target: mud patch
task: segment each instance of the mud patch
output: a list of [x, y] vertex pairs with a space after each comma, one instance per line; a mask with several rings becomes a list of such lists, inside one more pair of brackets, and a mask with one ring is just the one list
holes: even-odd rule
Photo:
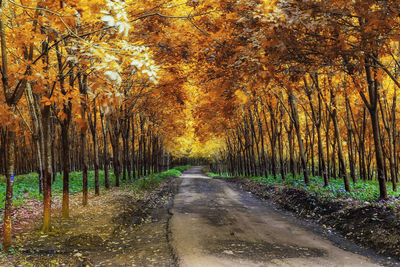
[[229, 212], [223, 209], [215, 209], [215, 212], [213, 213], [206, 212], [200, 213], [201, 216], [208, 221], [209, 224], [213, 226], [221, 226], [225, 227], [226, 226], [235, 224], [238, 221], [234, 218], [229, 216]]
[[80, 248], [87, 247], [98, 247], [102, 245], [104, 241], [103, 240], [100, 236], [92, 234], [83, 233], [83, 234], [72, 236], [66, 239], [65, 244], [66, 246], [71, 247], [82, 247]]
[[241, 240], [224, 240], [204, 245], [209, 249], [209, 253], [218, 256], [222, 255], [235, 258], [246, 259], [262, 262], [266, 262], [275, 259], [299, 258], [322, 257], [328, 254], [327, 252], [321, 249], [304, 247], [299, 247], [291, 245], [277, 244], [262, 242], [249, 242]]

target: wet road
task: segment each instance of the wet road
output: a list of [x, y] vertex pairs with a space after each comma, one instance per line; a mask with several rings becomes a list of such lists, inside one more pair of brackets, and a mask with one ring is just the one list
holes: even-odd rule
[[209, 178], [201, 173], [201, 167], [193, 167], [182, 175], [183, 179], [178, 192], [175, 197], [170, 222], [170, 241], [176, 257], [180, 266], [204, 266], [208, 267], [217, 266], [333, 266], [380, 266], [368, 258], [343, 250], [317, 234], [297, 226], [290, 220], [250, 194], [239, 190], [223, 181]]

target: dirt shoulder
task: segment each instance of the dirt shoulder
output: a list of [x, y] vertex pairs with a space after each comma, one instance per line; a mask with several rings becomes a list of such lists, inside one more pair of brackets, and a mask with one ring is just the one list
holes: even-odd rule
[[47, 266], [51, 265], [68, 266], [155, 266], [161, 264], [165, 266], [174, 265], [175, 259], [168, 241], [168, 225], [171, 215], [168, 210], [172, 204], [174, 195], [177, 190], [179, 183], [179, 179], [171, 179], [162, 183], [157, 187], [147, 191], [136, 193], [129, 189], [113, 189], [98, 197], [91, 196], [88, 206], [84, 207], [79, 206], [79, 201], [73, 201], [70, 220], [61, 220], [59, 214], [55, 213], [52, 219], [54, 230], [50, 233], [45, 235], [40, 232], [40, 221], [36, 220], [35, 226], [18, 239], [16, 253], [0, 260], [0, 265], [11, 266], [28, 264], [36, 266]]
[[[230, 178], [222, 180], [235, 184], [242, 189], [251, 193], [262, 199], [267, 199], [273, 202], [279, 209], [291, 212], [299, 217], [315, 224], [313, 228], [340, 246], [346, 249], [355, 251], [361, 254], [371, 253], [373, 254], [377, 253], [383, 256], [374, 255], [381, 263], [394, 266], [400, 266], [400, 223], [400, 215], [393, 210], [377, 203], [356, 203], [349, 200], [342, 200], [332, 201], [318, 198], [301, 189], [278, 187], [267, 187], [255, 181], [241, 178]], [[360, 246], [372, 250], [366, 251], [358, 248], [345, 240], [352, 241]]]

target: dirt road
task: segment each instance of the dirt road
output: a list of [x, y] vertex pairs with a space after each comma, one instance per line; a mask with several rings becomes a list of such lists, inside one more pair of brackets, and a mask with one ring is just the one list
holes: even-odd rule
[[381, 266], [372, 260], [354, 253], [343, 250], [321, 236], [296, 225], [290, 220], [250, 194], [236, 189], [224, 181], [211, 179], [201, 173], [201, 167], [193, 167], [181, 176], [182, 180], [179, 190], [175, 197], [170, 224], [170, 241], [177, 260], [180, 266], [204, 266], [208, 267], [217, 266], [346, 266]]

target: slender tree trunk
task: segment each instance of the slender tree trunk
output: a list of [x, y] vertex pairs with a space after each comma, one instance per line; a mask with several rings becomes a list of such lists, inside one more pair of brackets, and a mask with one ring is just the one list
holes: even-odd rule
[[395, 89], [394, 97], [393, 95], [391, 114], [392, 115], [391, 120], [391, 125], [392, 131], [391, 129], [392, 141], [392, 145], [391, 143], [392, 151], [392, 174], [393, 176], [391, 177], [392, 181], [392, 187], [393, 191], [397, 191], [397, 163], [396, 142], [396, 135], [397, 131], [396, 126], [396, 113], [397, 97], [397, 93]]
[[299, 118], [297, 109], [294, 95], [292, 90], [288, 90], [289, 103], [291, 107], [294, 122], [294, 125], [297, 135], [299, 150], [299, 154], [302, 165], [305, 185], [309, 185], [309, 178], [308, 174], [307, 165], [304, 148], [303, 143], [303, 141], [301, 137], [301, 132]]
[[43, 205], [43, 221], [42, 232], [46, 233], [51, 231], [51, 171], [51, 154], [50, 121], [50, 106], [46, 106], [42, 108], [42, 117], [43, 139], [45, 140], [44, 145], [44, 182]]
[[332, 165], [332, 170], [331, 177], [332, 175], [333, 179], [335, 179], [337, 178], [336, 173], [337, 175], [336, 157], [336, 146], [337, 140], [335, 135], [334, 137], [332, 147], [332, 153], [331, 157]]
[[132, 174], [132, 178], [133, 180], [137, 178], [136, 171], [136, 166], [135, 145], [136, 136], [135, 135], [135, 116], [134, 116], [131, 121], [132, 121], [132, 133], [131, 144], [132, 148], [131, 157]]
[[126, 181], [124, 180], [128, 179], [126, 177], [130, 174], [128, 173], [127, 172], [127, 164], [126, 166], [127, 158], [126, 154], [127, 146], [127, 141], [123, 133], [122, 138], [122, 180]]
[[360, 144], [361, 150], [360, 148], [361, 154], [361, 167], [363, 175], [363, 179], [365, 180], [369, 178], [367, 177], [366, 164], [366, 159], [365, 161], [366, 154], [365, 143], [366, 125], [366, 111], [364, 108], [363, 113], [363, 118], [362, 131], [360, 135]]
[[57, 132], [56, 126], [54, 122], [54, 120], [52, 120], [51, 123], [51, 155], [52, 173], [52, 183], [54, 183], [56, 179], [57, 171], [56, 166], [55, 147], [55, 139]]
[[282, 136], [282, 119], [280, 122], [280, 128], [278, 136], [278, 147], [279, 151], [280, 167], [281, 179], [284, 180], [285, 180], [285, 175], [284, 162], [283, 153]]
[[82, 205], [85, 206], [88, 204], [88, 178], [87, 159], [86, 140], [86, 134], [82, 133], [80, 134], [81, 146], [81, 156], [82, 176]]
[[331, 177], [330, 151], [330, 128], [331, 116], [330, 116], [327, 111], [326, 114], [328, 114], [326, 117], [326, 127], [325, 132], [326, 150], [326, 172], [328, 183], [331, 178], [330, 175]]
[[100, 115], [102, 127], [103, 135], [103, 140], [104, 146], [103, 150], [104, 168], [105, 186], [106, 190], [110, 188], [110, 184], [108, 170], [109, 159], [108, 158], [108, 144], [107, 131], [106, 124], [104, 118], [104, 113], [101, 109], [100, 111]]
[[[394, 150], [395, 144], [394, 139], [393, 132], [391, 128], [393, 125], [395, 128], [395, 123], [393, 123], [393, 116], [395, 116], [395, 107], [392, 106], [391, 110], [386, 116], [387, 103], [386, 99], [384, 102], [385, 104], [385, 108], [382, 102], [381, 100], [379, 104], [379, 105], [382, 116], [382, 120], [386, 131], [389, 145], [388, 143], [389, 152], [387, 156], [389, 163], [390, 176], [391, 178], [393, 191], [396, 191], [396, 185], [394, 160], [395, 154]], [[382, 142], [384, 141], [383, 139]]]
[[[82, 175], [82, 205], [85, 206], [88, 204], [88, 176], [87, 155], [86, 140], [87, 128], [88, 128], [86, 123], [82, 123], [80, 126], [80, 144]], [[81, 95], [81, 116], [82, 120], [86, 119], [86, 111], [87, 105], [86, 107], [87, 85], [87, 75], [78, 73], [79, 88]]]
[[5, 251], [9, 251], [12, 243], [12, 229], [11, 218], [12, 206], [13, 190], [13, 186], [15, 163], [15, 132], [9, 128], [6, 132], [7, 136], [6, 153], [6, 167], [7, 171], [6, 180], [6, 194], [4, 214], [3, 235], [3, 246]]
[[65, 122], [63, 122], [61, 126], [61, 132], [62, 150], [63, 172], [63, 189], [62, 210], [62, 218], [67, 219], [65, 218], [69, 218], [69, 182], [70, 162], [70, 158], [69, 137], [68, 130], [69, 126], [70, 125]]
[[99, 178], [99, 159], [98, 152], [97, 131], [97, 116], [96, 99], [94, 99], [93, 102], [93, 120], [90, 114], [88, 112], [88, 119], [90, 124], [90, 128], [92, 136], [93, 142], [93, 161], [94, 165], [95, 183], [95, 195], [98, 196], [100, 195]]
[[311, 156], [311, 161], [312, 169], [311, 167], [312, 173], [312, 175], [315, 176], [315, 163], [314, 150], [315, 134], [315, 125], [312, 125], [311, 128], [312, 128], [310, 140]]
[[98, 196], [100, 195], [99, 175], [99, 161], [98, 150], [97, 137], [96, 132], [93, 136], [93, 147], [94, 161], [94, 165], [95, 183], [95, 195]]
[[346, 109], [348, 133], [348, 141], [349, 145], [348, 150], [349, 163], [350, 167], [350, 175], [352, 180], [354, 184], [356, 183], [356, 179], [355, 170], [356, 163], [354, 159], [354, 153], [353, 134], [353, 130], [350, 113], [351, 111], [350, 107], [350, 103], [347, 94], [345, 97], [346, 105]]
[[366, 76], [368, 87], [369, 99], [370, 97], [369, 104], [364, 96], [363, 99], [368, 108], [370, 114], [375, 148], [375, 156], [377, 168], [378, 178], [380, 193], [380, 199], [387, 199], [388, 197], [387, 193], [385, 175], [384, 162], [380, 135], [379, 124], [379, 120], [377, 107], [379, 100], [379, 94], [378, 81], [372, 77], [371, 66], [371, 58], [367, 55], [365, 58], [365, 68]]
[[267, 177], [267, 175], [265, 163], [266, 162], [265, 155], [264, 135], [264, 133], [262, 123], [259, 115], [257, 111], [258, 126], [259, 130], [259, 135], [261, 143], [261, 158], [259, 159], [260, 163], [261, 174], [265, 177]]
[[292, 174], [294, 179], [295, 177], [296, 179], [296, 174], [294, 158], [294, 153], [293, 134], [293, 123], [294, 122], [290, 121], [289, 125], [286, 130], [287, 131], [289, 150], [289, 165], [290, 171]]
[[[257, 162], [255, 159], [254, 161], [255, 169], [255, 173], [258, 177], [260, 174], [260, 169], [261, 171], [260, 164], [260, 157], [261, 159], [260, 153], [259, 142], [259, 138], [257, 138], [254, 121], [253, 118], [251, 110], [249, 108], [249, 116], [251, 129], [253, 140], [253, 142], [255, 145], [256, 150], [257, 154], [258, 166], [257, 166], [256, 162]], [[257, 108], [256, 106], [255, 109]]]
[[331, 92], [331, 97], [333, 108], [331, 112], [331, 114], [335, 131], [335, 135], [338, 148], [338, 155], [341, 172], [341, 176], [343, 177], [345, 189], [348, 193], [350, 191], [350, 187], [347, 174], [346, 167], [343, 154], [342, 145], [339, 127], [337, 118], [337, 114], [336, 99], [333, 90]]
[[383, 156], [381, 142], [380, 138], [379, 125], [378, 114], [376, 110], [370, 110], [371, 120], [373, 132], [374, 141], [375, 145], [375, 153], [377, 168], [378, 175], [378, 179], [380, 190], [380, 198], [383, 199], [387, 199], [387, 195], [386, 182], [384, 172]]
[[[115, 179], [115, 186], [118, 187], [119, 187], [120, 183], [120, 175], [121, 173], [119, 156], [120, 152], [119, 135], [119, 126], [115, 127], [113, 132], [109, 131], [111, 143], [112, 144], [113, 156], [113, 164]], [[116, 122], [117, 124], [119, 123], [117, 122]]]
[[33, 142], [34, 140], [37, 155], [38, 169], [37, 167], [38, 176], [39, 194], [43, 193], [43, 160], [42, 154], [43, 152], [41, 144], [41, 134], [42, 134], [39, 128], [39, 123], [40, 125], [38, 111], [36, 105], [34, 97], [32, 92], [32, 88], [30, 83], [27, 83], [27, 87], [25, 92], [25, 96], [28, 106], [33, 126]]
[[321, 129], [320, 124], [317, 128], [317, 137], [318, 145], [319, 163], [319, 172], [321, 176], [322, 174], [324, 181], [324, 187], [328, 186], [329, 181], [328, 180], [328, 175], [326, 170], [324, 156], [323, 151], [322, 138], [321, 133]]

